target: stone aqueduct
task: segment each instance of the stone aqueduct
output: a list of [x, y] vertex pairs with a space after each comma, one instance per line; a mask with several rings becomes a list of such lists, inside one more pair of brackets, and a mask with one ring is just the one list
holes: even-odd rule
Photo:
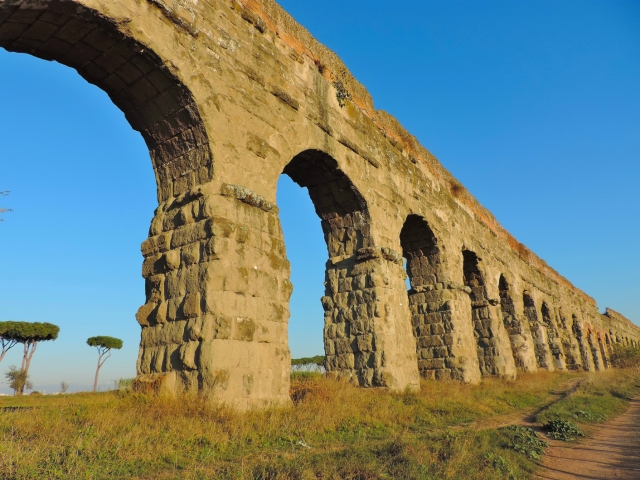
[[[324, 340], [327, 370], [364, 386], [379, 386], [399, 390], [418, 387], [419, 376], [477, 381], [483, 376], [515, 376], [517, 371], [608, 368], [612, 344], [640, 342], [640, 329], [611, 309], [600, 315], [594, 300], [572, 285], [511, 236], [391, 115], [374, 109], [370, 96], [339, 60], [271, 0], [0, 0], [0, 47], [69, 65], [108, 94], [148, 145], [156, 177], [159, 204], [142, 248], [147, 303], [136, 313], [142, 332], [138, 369], [139, 381], [153, 381], [170, 391], [200, 391], [242, 408], [289, 402], [290, 356], [287, 339], [288, 303], [292, 287], [275, 197], [278, 178], [283, 172], [308, 191], [322, 224], [327, 246]], [[408, 293], [405, 283], [407, 273], [412, 286]]]

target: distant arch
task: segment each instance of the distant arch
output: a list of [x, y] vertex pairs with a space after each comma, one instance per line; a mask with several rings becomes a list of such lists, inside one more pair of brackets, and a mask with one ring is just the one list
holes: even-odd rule
[[596, 336], [600, 353], [602, 360], [603, 365], [605, 369], [610, 367], [609, 362], [609, 356], [605, 348], [605, 346], [603, 338], [601, 332], [597, 332]]
[[537, 367], [542, 369], [553, 370], [553, 363], [546, 338], [546, 330], [543, 324], [541, 324], [537, 309], [532, 295], [528, 292], [524, 290], [523, 295], [524, 316], [527, 318], [533, 339]]
[[[442, 298], [443, 289], [436, 289], [437, 285], [445, 281], [444, 264], [442, 248], [427, 221], [421, 216], [410, 214], [406, 218], [400, 233], [400, 243], [403, 257], [406, 261], [406, 270], [410, 285], [408, 300], [412, 316], [413, 333], [416, 340], [416, 349], [419, 370], [422, 377], [439, 379], [443, 378], [462, 379], [463, 373], [454, 367], [449, 361], [453, 356], [450, 343], [445, 336], [454, 330], [450, 312], [446, 307], [447, 303]], [[429, 304], [435, 308], [425, 308]]]
[[527, 328], [517, 313], [511, 293], [510, 286], [504, 275], [500, 274], [498, 285], [502, 315], [503, 324], [509, 336], [514, 361], [517, 369], [524, 371], [531, 371], [535, 370], [535, 360], [532, 352], [528, 344], [530, 343], [530, 335]]
[[553, 356], [554, 367], [558, 369], [566, 369], [565, 357], [562, 346], [561, 340], [556, 323], [554, 322], [552, 312], [547, 303], [543, 300], [541, 308], [542, 321], [546, 328], [547, 337], [547, 341], [552, 358]]
[[603, 368], [603, 364], [601, 356], [599, 349], [599, 345], [596, 337], [594, 340], [594, 334], [591, 328], [587, 328], [587, 339], [589, 347], [592, 357], [594, 366], [596, 370], [600, 370]]
[[[475, 252], [466, 249], [462, 251], [463, 261], [463, 275], [465, 286], [470, 289], [471, 315], [476, 341], [480, 371], [483, 376], [498, 375], [515, 375], [515, 363], [509, 341], [506, 337], [503, 342], [499, 335], [507, 336], [507, 331], [500, 331], [503, 327], [503, 319], [494, 318], [498, 315], [492, 311], [492, 307], [488, 297], [484, 275], [480, 267], [480, 260]], [[507, 351], [501, 351], [506, 347]]]

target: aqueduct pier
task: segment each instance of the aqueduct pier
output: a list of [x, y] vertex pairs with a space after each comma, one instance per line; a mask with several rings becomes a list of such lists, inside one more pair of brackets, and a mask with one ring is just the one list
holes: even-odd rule
[[[147, 301], [135, 315], [142, 328], [137, 377], [171, 391], [200, 391], [241, 408], [289, 402], [290, 355], [287, 341], [288, 301], [293, 289], [275, 200], [278, 177], [283, 173], [308, 190], [322, 224], [327, 246], [324, 340], [327, 370], [364, 386], [379, 386], [399, 390], [418, 387], [420, 376], [477, 382], [482, 376], [515, 376], [519, 370], [607, 369], [613, 344], [638, 344], [640, 329], [612, 310], [600, 315], [594, 300], [571, 284], [510, 235], [392, 116], [375, 109], [367, 91], [354, 79], [337, 56], [319, 43], [271, 0], [0, 0], [0, 46], [10, 51], [27, 53], [73, 67], [88, 81], [104, 90], [148, 144], [156, 177], [159, 204], [142, 248]], [[412, 288], [407, 292], [404, 276], [409, 275]]]

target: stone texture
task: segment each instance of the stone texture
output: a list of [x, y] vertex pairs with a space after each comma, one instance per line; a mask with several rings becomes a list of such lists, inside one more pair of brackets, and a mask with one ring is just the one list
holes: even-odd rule
[[419, 377], [477, 382], [483, 376], [514, 376], [518, 370], [607, 369], [614, 344], [638, 344], [640, 330], [615, 311], [598, 312], [596, 303], [509, 235], [442, 165], [389, 115], [374, 108], [371, 98], [333, 52], [326, 49], [271, 0], [5, 0], [0, 3], [0, 47], [66, 64], [106, 92], [147, 143], [156, 176], [159, 202], [142, 248], [146, 301], [135, 316], [142, 329], [138, 371], [140, 389], [199, 392], [242, 409], [289, 403], [288, 303], [293, 287], [275, 200], [278, 177], [284, 173], [307, 189], [321, 221], [327, 247], [324, 339], [327, 371], [361, 385], [401, 390], [418, 388]]

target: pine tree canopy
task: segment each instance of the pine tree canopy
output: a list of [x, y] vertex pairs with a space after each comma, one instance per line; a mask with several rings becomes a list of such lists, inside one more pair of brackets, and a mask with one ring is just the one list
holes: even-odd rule
[[14, 340], [20, 343], [35, 342], [51, 340], [55, 340], [58, 336], [60, 330], [58, 326], [50, 323], [15, 321], [5, 321], [0, 323], [0, 337], [9, 340]]
[[121, 349], [123, 345], [123, 341], [117, 338], [108, 336], [94, 336], [87, 339], [87, 345], [94, 347], [99, 347], [109, 349]]

